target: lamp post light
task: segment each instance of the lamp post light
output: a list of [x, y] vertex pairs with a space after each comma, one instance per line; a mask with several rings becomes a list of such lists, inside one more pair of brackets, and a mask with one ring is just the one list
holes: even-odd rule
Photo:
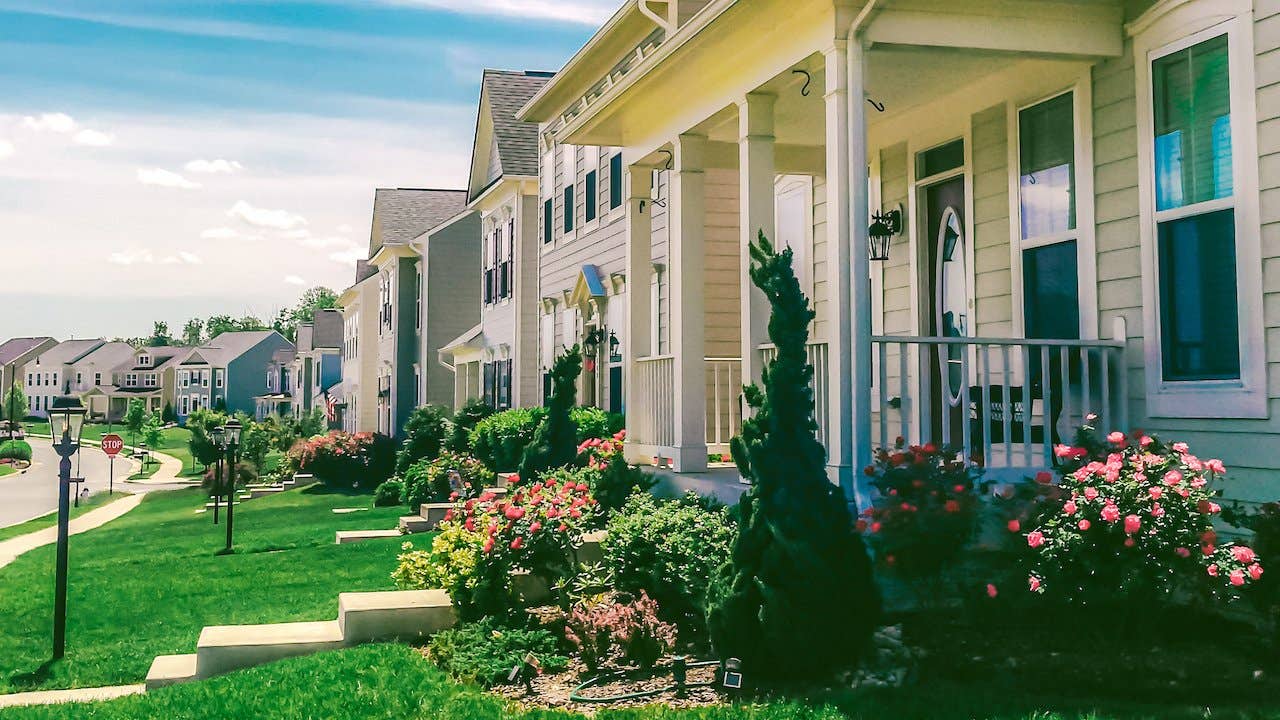
[[228, 474], [227, 481], [227, 504], [226, 543], [223, 553], [228, 554], [232, 553], [233, 533], [233, 509], [235, 501], [235, 490], [237, 467], [237, 458], [241, 436], [242, 426], [238, 419], [231, 417], [224, 426], [226, 443], [226, 462]]
[[54, 398], [48, 413], [52, 436], [55, 440], [53, 447], [59, 456], [59, 491], [53, 639], [53, 659], [63, 658], [65, 647], [67, 577], [68, 573], [68, 533], [71, 474], [71, 457], [78, 452], [85, 418], [85, 409], [78, 398], [67, 396]]
[[220, 485], [222, 481], [222, 457], [225, 450], [225, 430], [221, 425], [212, 429], [210, 436], [212, 444], [220, 451], [215, 463], [213, 482], [211, 488], [214, 507], [213, 522], [217, 526], [221, 494]]

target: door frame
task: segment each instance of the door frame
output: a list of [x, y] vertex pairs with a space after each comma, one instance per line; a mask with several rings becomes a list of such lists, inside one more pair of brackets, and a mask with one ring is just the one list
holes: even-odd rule
[[[930, 137], [932, 141], [920, 142], [915, 139], [909, 140], [907, 149], [909, 249], [912, 266], [911, 279], [912, 334], [921, 336], [928, 325], [924, 312], [933, 314], [937, 308], [926, 308], [922, 294], [934, 270], [928, 263], [928, 246], [924, 243], [934, 241], [924, 219], [925, 206], [921, 199], [922, 194], [930, 186], [962, 176], [964, 193], [963, 222], [966, 237], [965, 250], [966, 272], [965, 280], [969, 314], [973, 318], [972, 333], [978, 335], [975, 286], [974, 208], [972, 162], [972, 139], [971, 122], [965, 122], [960, 132], [940, 130]], [[963, 141], [963, 165], [951, 170], [920, 178], [916, 177], [917, 157], [920, 153], [956, 141]], [[963, 120], [970, 120], [966, 114]]]

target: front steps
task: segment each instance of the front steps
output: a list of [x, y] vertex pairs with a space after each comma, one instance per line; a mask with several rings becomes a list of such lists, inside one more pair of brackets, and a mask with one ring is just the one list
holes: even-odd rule
[[399, 537], [403, 534], [397, 529], [390, 530], [358, 530], [336, 531], [336, 544], [349, 544], [369, 540]]

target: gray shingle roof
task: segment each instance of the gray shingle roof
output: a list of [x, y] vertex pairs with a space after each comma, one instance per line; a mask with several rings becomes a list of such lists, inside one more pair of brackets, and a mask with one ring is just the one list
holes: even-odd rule
[[341, 348], [343, 344], [343, 319], [340, 311], [332, 309], [317, 310], [314, 317], [311, 342], [311, 348]]
[[94, 350], [79, 360], [74, 364], [94, 364], [105, 369], [113, 369], [132, 358], [134, 353], [134, 347], [125, 342], [111, 342], [103, 345]]
[[486, 69], [484, 73], [482, 92], [487, 95], [503, 175], [536, 177], [539, 172], [538, 124], [518, 121], [515, 114], [554, 76], [554, 73], [533, 71], [510, 71]]
[[85, 340], [69, 340], [61, 343], [43, 353], [37, 358], [42, 365], [63, 365], [75, 363], [92, 351], [104, 344], [103, 339], [87, 339]]
[[462, 211], [466, 203], [466, 190], [414, 189], [391, 189], [381, 188], [375, 190], [375, 194], [369, 253], [370, 258], [384, 245], [405, 245], [424, 232], [431, 229]]
[[48, 337], [24, 337], [20, 338], [13, 338], [0, 345], [0, 364], [8, 364], [43, 343], [53, 339]]
[[217, 366], [223, 366], [254, 347], [271, 335], [275, 334], [274, 329], [265, 331], [235, 331], [221, 333], [204, 345], [194, 349], [192, 355], [197, 357], [188, 358], [196, 365], [202, 358], [205, 363]]

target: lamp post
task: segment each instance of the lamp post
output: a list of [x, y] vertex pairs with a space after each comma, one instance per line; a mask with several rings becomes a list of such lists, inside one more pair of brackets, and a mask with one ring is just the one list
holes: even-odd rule
[[215, 462], [213, 481], [211, 488], [214, 507], [214, 524], [217, 526], [221, 494], [219, 489], [222, 482], [222, 456], [225, 449], [225, 430], [221, 425], [212, 429], [210, 436], [212, 444], [221, 451]]
[[237, 458], [241, 436], [242, 426], [238, 419], [231, 417], [224, 426], [226, 442], [226, 460], [228, 473], [227, 486], [227, 506], [226, 543], [223, 553], [228, 554], [232, 553], [233, 530], [233, 513], [237, 466]]
[[56, 441], [53, 446], [60, 458], [59, 471], [59, 491], [53, 639], [53, 659], [63, 658], [65, 647], [67, 577], [68, 573], [68, 546], [69, 500], [71, 477], [71, 457], [78, 452], [85, 418], [85, 410], [78, 398], [63, 396], [54, 399], [48, 413], [52, 436]]

